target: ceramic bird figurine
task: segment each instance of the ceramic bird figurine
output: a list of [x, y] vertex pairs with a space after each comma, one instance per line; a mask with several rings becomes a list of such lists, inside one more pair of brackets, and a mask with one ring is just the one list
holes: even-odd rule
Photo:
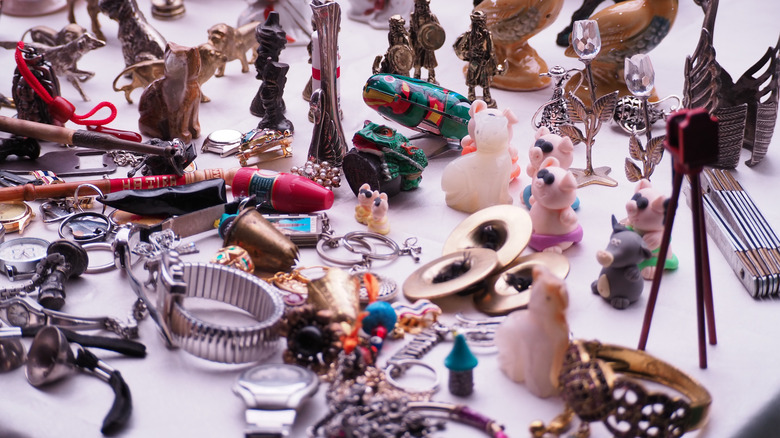
[[541, 89], [550, 85], [551, 81], [550, 77], [540, 77], [539, 75], [548, 71], [547, 64], [528, 43], [529, 39], [551, 24], [556, 19], [563, 5], [563, 0], [484, 0], [473, 10], [484, 12], [488, 28], [492, 36], [496, 57], [499, 63], [505, 62], [505, 70], [503, 74], [494, 76], [492, 85], [498, 88], [521, 91]]
[[[597, 12], [589, 18], [597, 22], [601, 40], [601, 49], [591, 64], [597, 97], [618, 89], [620, 96], [630, 95], [625, 84], [623, 70], [625, 58], [641, 53], [647, 53], [656, 47], [669, 32], [675, 20], [678, 9], [678, 0], [628, 0], [608, 7]], [[575, 93], [586, 105], [590, 104], [590, 91], [584, 82]], [[576, 75], [567, 84], [566, 90], [570, 91], [581, 79]], [[571, 45], [564, 51], [567, 57], [578, 57]], [[657, 100], [657, 96], [654, 92], [649, 100]]]

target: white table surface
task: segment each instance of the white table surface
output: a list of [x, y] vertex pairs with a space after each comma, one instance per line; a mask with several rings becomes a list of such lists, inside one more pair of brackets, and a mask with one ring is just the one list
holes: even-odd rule
[[[779, 301], [756, 301], [748, 295], [711, 239], [709, 249], [719, 345], [708, 347], [709, 369], [698, 368], [694, 275], [690, 213], [682, 196], [673, 232], [673, 247], [680, 260], [680, 270], [664, 275], [646, 351], [690, 373], [711, 391], [713, 399], [709, 423], [691, 436], [730, 437], [780, 389], [776, 365], [780, 355], [777, 343]], [[230, 391], [233, 381], [246, 366], [229, 366], [204, 361], [181, 351], [167, 351], [151, 319], [140, 324], [140, 340], [148, 346], [148, 357], [141, 360], [98, 351], [105, 360], [122, 372], [132, 391], [134, 412], [122, 436], [145, 437], [179, 436], [200, 437], [242, 437], [244, 403]], [[625, 217], [624, 206], [635, 188], [623, 175], [623, 162], [628, 153], [628, 137], [613, 125], [603, 127], [593, 150], [594, 166], [609, 165], [620, 184], [615, 188], [592, 186], [579, 190], [582, 205], [577, 214], [586, 234], [583, 241], [564, 253], [570, 259], [568, 319], [573, 336], [636, 348], [650, 284], [639, 302], [620, 312], [589, 291], [600, 268], [594, 254], [608, 243], [610, 215]], [[96, 436], [114, 395], [104, 383], [83, 374], [39, 390], [26, 383], [22, 368], [0, 376], [0, 437]], [[391, 237], [399, 241], [415, 235], [423, 246], [422, 264], [437, 258], [450, 231], [468, 215], [447, 208], [439, 183], [443, 168], [453, 156], [431, 159], [419, 189], [390, 198]], [[527, 436], [530, 421], [552, 419], [564, 407], [560, 398], [539, 399], [498, 371], [494, 354], [479, 354], [474, 395], [462, 400], [443, 390], [434, 399], [465, 403], [504, 424], [509, 437]], [[720, 63], [737, 78], [777, 41], [780, 2], [748, 1], [721, 1], [714, 41]], [[386, 33], [347, 19], [345, 1], [340, 40], [343, 125], [347, 139], [367, 120], [383, 123], [383, 119], [361, 101], [361, 88], [370, 74], [373, 57], [386, 51]], [[80, 115], [102, 100], [111, 100], [121, 111], [112, 127], [137, 129], [137, 104], [127, 104], [122, 94], [111, 92], [111, 82], [123, 66], [115, 22], [100, 16], [108, 46], [83, 56], [78, 66], [98, 73], [82, 86], [93, 102], [82, 102], [74, 88], [63, 80], [61, 94], [75, 104]], [[224, 78], [212, 78], [202, 89], [213, 101], [200, 106], [201, 138], [216, 129], [233, 128], [243, 132], [255, 127], [258, 120], [247, 111], [259, 83], [252, 72], [242, 75], [239, 62], [231, 62]], [[684, 58], [693, 52], [698, 40], [703, 14], [692, 1], [683, 0], [669, 36], [650, 54], [655, 68], [659, 95], [682, 93]], [[74, 314], [126, 316], [135, 295], [117, 271], [96, 275], [85, 275], [69, 283], [67, 303], [63, 310]], [[209, 26], [223, 21], [232, 25], [247, 3], [238, 1], [186, 0], [187, 13], [181, 20], [166, 22], [151, 18], [149, 0], [137, 1], [153, 25], [169, 40], [189, 46], [205, 42]], [[290, 64], [285, 98], [288, 116], [295, 124], [294, 158], [269, 163], [268, 168], [285, 171], [304, 162], [313, 126], [306, 120], [307, 104], [299, 95], [310, 72], [305, 46], [285, 48], [280, 60]], [[468, 29], [471, 1], [432, 1], [432, 9], [448, 32], [445, 47], [436, 53], [440, 64], [435, 73], [443, 86], [465, 94], [462, 63], [450, 48], [458, 35]], [[774, 227], [780, 225], [780, 209], [774, 204], [780, 137], [775, 135], [765, 160], [753, 169], [742, 164], [748, 156], [745, 150], [735, 174]], [[525, 167], [527, 147], [534, 141], [530, 118], [552, 92], [548, 89], [524, 93], [493, 90], [500, 108], [510, 107], [520, 119], [513, 140]], [[581, 64], [554, 45], [555, 34], [565, 26], [579, 1], [567, 1], [556, 22], [530, 41], [549, 64], [580, 68]], [[16, 41], [27, 28], [42, 24], [58, 29], [67, 23], [64, 10], [42, 18], [0, 17], [0, 40]], [[328, 213], [338, 234], [363, 228], [353, 220], [354, 197], [346, 184], [336, 191], [335, 205]], [[324, 386], [315, 398], [301, 408], [292, 437], [305, 437], [305, 429], [324, 414]], [[376, 266], [377, 272], [394, 278], [400, 285], [417, 266], [406, 256], [393, 263]], [[448, 323], [457, 310], [478, 318], [470, 297], [451, 297], [439, 301]], [[10, 96], [13, 61], [11, 50], [0, 55], [0, 92]], [[187, 256], [187, 260], [206, 260], [221, 244], [214, 233], [199, 238], [200, 254]], [[670, 159], [667, 155], [652, 177], [656, 186], [671, 193]], [[201, 153], [196, 162], [200, 168], [237, 166], [236, 159]], [[56, 227], [37, 221], [23, 235], [56, 239]], [[445, 374], [442, 362], [450, 347], [446, 342], [424, 357]], [[477, 431], [452, 424], [440, 436], [481, 436]], [[313, 249], [302, 249], [300, 265], [322, 264]], [[525, 174], [509, 187], [516, 203], [529, 179]], [[584, 145], [575, 148], [574, 167], [584, 167]], [[78, 2], [77, 21], [88, 24], [84, 2]], [[609, 435], [599, 425], [593, 429], [593, 436]], [[385, 356], [403, 343], [387, 343]], [[421, 147], [431, 151], [436, 144], [420, 142]], [[1, 109], [0, 114], [12, 116], [13, 110]], [[142, 91], [136, 90], [133, 95], [136, 103]], [[112, 176], [124, 177], [124, 168]]]

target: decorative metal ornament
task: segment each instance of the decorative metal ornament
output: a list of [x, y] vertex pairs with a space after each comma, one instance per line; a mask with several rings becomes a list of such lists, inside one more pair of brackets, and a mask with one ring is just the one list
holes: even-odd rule
[[468, 99], [472, 102], [477, 99], [475, 90], [478, 85], [484, 92], [481, 98], [491, 108], [496, 108], [497, 104], [490, 94], [490, 87], [493, 77], [504, 72], [503, 65], [498, 62], [491, 33], [487, 26], [485, 13], [476, 9], [471, 15], [471, 25], [469, 30], [458, 37], [453, 47], [456, 54], [460, 59], [468, 62], [466, 69], [466, 84], [468, 88]]
[[255, 266], [248, 252], [239, 246], [235, 245], [231, 245], [221, 248], [213, 257], [209, 262], [233, 267], [248, 273], [254, 273]]
[[533, 287], [531, 273], [535, 265], [542, 265], [549, 269], [551, 273], [560, 278], [565, 278], [568, 274], [570, 266], [567, 257], [561, 254], [550, 252], [539, 252], [520, 257], [512, 267], [487, 279], [484, 292], [475, 294], [474, 298], [475, 304], [478, 310], [489, 315], [504, 315], [516, 310], [526, 308], [530, 300], [530, 295]]
[[498, 259], [495, 251], [484, 248], [472, 248], [449, 253], [420, 267], [407, 278], [403, 285], [404, 296], [409, 300], [442, 298], [457, 293], [468, 290], [482, 281], [498, 267]]
[[[646, 127], [644, 131], [647, 137], [646, 148], [642, 144], [636, 131], [632, 132], [629, 145], [630, 158], [626, 158], [624, 167], [627, 178], [630, 182], [635, 182], [641, 179], [649, 179], [655, 168], [661, 161], [664, 149], [663, 142], [665, 136], [652, 138], [650, 113], [648, 99], [652, 94], [654, 86], [654, 71], [649, 56], [642, 54], [638, 54], [626, 59], [624, 71], [626, 84], [629, 91], [640, 99], [642, 111], [642, 125]], [[642, 162], [642, 170], [632, 160], [636, 160]]]
[[601, 48], [601, 40], [597, 22], [593, 20], [582, 20], [574, 23], [574, 28], [572, 34], [572, 47], [585, 65], [585, 74], [590, 92], [591, 106], [587, 108], [582, 100], [573, 93], [569, 91], [568, 98], [570, 105], [573, 110], [570, 116], [573, 123], [583, 123], [585, 130], [585, 134], [573, 125], [560, 125], [561, 134], [570, 137], [574, 143], [584, 142], [586, 146], [586, 167], [582, 169], [570, 169], [577, 181], [579, 187], [595, 184], [613, 187], [617, 185], [617, 181], [607, 175], [612, 171], [608, 166], [594, 168], [592, 162], [592, 149], [596, 135], [600, 130], [603, 123], [611, 119], [618, 99], [618, 91], [606, 94], [597, 99], [591, 66], [591, 62], [598, 54]]
[[378, 55], [375, 59], [372, 69], [373, 74], [383, 73], [396, 74], [408, 76], [410, 71], [413, 66], [414, 52], [409, 41], [409, 34], [405, 27], [405, 21], [403, 17], [399, 15], [392, 15], [389, 20], [388, 45], [388, 49], [384, 56]]
[[281, 131], [264, 128], [257, 128], [243, 134], [238, 150], [237, 157], [241, 166], [246, 167], [251, 159], [254, 164], [270, 161], [275, 159], [292, 157], [292, 134], [289, 130]]
[[185, 9], [184, 0], [152, 0], [152, 5], [151, 12], [153, 17], [162, 20], [172, 20], [184, 17]]
[[[337, 167], [341, 166], [344, 156], [347, 152], [348, 148], [341, 122], [339, 109], [337, 76], [338, 72], [338, 35], [340, 23], [341, 10], [339, 4], [334, 2], [328, 2], [324, 3], [320, 0], [313, 0], [311, 6], [313, 13], [312, 21], [317, 32], [312, 39], [314, 44], [313, 49], [318, 55], [315, 59], [319, 60], [319, 72], [320, 76], [319, 87], [323, 96], [319, 102], [322, 120], [321, 124], [333, 128], [332, 135], [333, 141], [329, 148], [333, 156], [313, 156], [320, 161], [328, 161]], [[319, 152], [320, 145], [316, 145]]]
[[[539, 75], [551, 78], [553, 83], [553, 94], [550, 100], [543, 104], [536, 112], [533, 117], [532, 122], [533, 126], [537, 129], [543, 126], [547, 127], [551, 133], [559, 135], [561, 125], [572, 124], [568, 112], [568, 105], [564, 95], [563, 83], [571, 77], [571, 72], [580, 71], [575, 69], [566, 70], [561, 66], [557, 65], [552, 67], [549, 71]], [[541, 112], [541, 119], [537, 123], [537, 117]]]
[[[752, 167], [762, 161], [767, 152], [776, 123], [780, 98], [780, 37], [775, 47], [768, 48], [766, 53], [735, 82], [717, 61], [713, 41], [714, 26], [719, 0], [711, 0], [699, 2], [706, 13], [699, 42], [693, 54], [687, 58], [684, 71], [683, 108], [705, 108], [714, 116], [718, 118], [718, 160], [711, 165], [726, 168], [735, 168], [738, 162], [741, 148], [746, 148], [752, 151], [751, 157], [745, 164]], [[763, 70], [763, 73], [756, 77], [756, 73]]]

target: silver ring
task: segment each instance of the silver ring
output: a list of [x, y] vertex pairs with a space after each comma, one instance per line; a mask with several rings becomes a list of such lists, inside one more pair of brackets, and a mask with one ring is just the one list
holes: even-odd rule
[[[351, 251], [368, 257], [373, 260], [394, 260], [399, 256], [400, 250], [399, 246], [395, 241], [384, 235], [368, 231], [353, 231], [344, 235], [342, 238], [345, 248]], [[356, 250], [352, 244], [355, 242], [362, 242], [369, 243], [365, 239], [374, 239], [379, 241], [393, 251], [393, 252], [382, 254], [372, 251], [368, 253], [364, 253]]]
[[[93, 184], [89, 183], [82, 183], [84, 184], [79, 184], [76, 188], [74, 192], [74, 205], [78, 208], [79, 212], [84, 212], [83, 208], [79, 205], [79, 192], [82, 187], [86, 187], [90, 188], [95, 191], [98, 195], [98, 199], [106, 198], [101, 189]], [[106, 207], [104, 203], [102, 214], [104, 214]]]
[[[95, 243], [91, 243], [83, 244], [82, 247], [86, 252], [95, 251], [107, 251], [113, 255], [113, 248], [112, 244], [104, 242], [97, 242]], [[86, 274], [92, 274], [106, 272], [111, 270], [116, 267], [112, 256], [109, 262], [104, 263], [106, 264], [95, 266], [88, 266], [85, 271]]]
[[367, 253], [352, 251], [362, 257], [358, 260], [339, 259], [332, 256], [328, 255], [325, 249], [326, 244], [332, 248], [338, 247], [340, 241], [344, 241], [342, 237], [333, 237], [331, 238], [322, 238], [317, 242], [316, 249], [317, 254], [324, 260], [333, 264], [345, 266], [349, 266], [362, 265], [365, 261], [364, 259], [367, 254], [373, 254], [375, 250], [371, 243], [363, 240], [358, 240], [359, 244], [363, 246], [369, 252]]
[[[435, 368], [423, 361], [414, 359], [405, 359], [403, 360], [393, 361], [388, 364], [385, 370], [386, 381], [394, 387], [403, 391], [411, 393], [432, 393], [438, 391], [440, 384], [440, 378]], [[399, 377], [405, 373], [411, 366], [419, 366], [430, 370], [434, 376], [434, 382], [430, 387], [421, 389], [418, 385], [412, 386], [404, 386], [394, 378]]]

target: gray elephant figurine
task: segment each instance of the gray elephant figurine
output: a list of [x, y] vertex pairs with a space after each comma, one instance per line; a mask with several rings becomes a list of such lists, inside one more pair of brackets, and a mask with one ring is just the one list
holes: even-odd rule
[[610, 237], [610, 241], [605, 250], [599, 250], [596, 257], [602, 268], [598, 280], [594, 281], [591, 286], [593, 293], [599, 295], [606, 300], [616, 309], [624, 309], [639, 299], [644, 287], [644, 281], [640, 273], [639, 263], [651, 257], [651, 252], [640, 235], [620, 224], [613, 214], [612, 219], [613, 232]]

